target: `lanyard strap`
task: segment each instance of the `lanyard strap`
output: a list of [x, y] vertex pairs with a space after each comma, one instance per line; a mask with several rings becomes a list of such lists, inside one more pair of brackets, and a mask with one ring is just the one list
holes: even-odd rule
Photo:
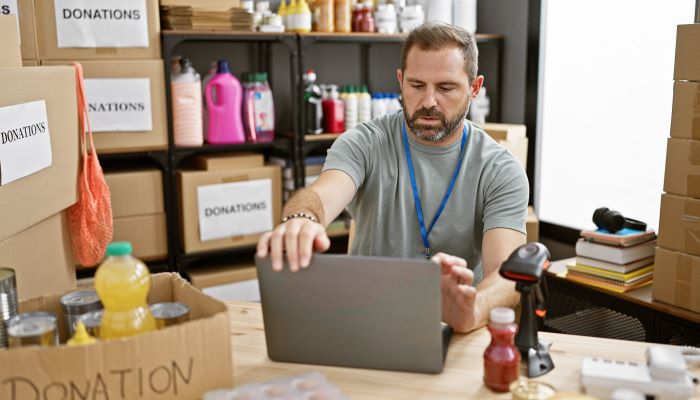
[[465, 121], [461, 143], [460, 153], [458, 161], [447, 190], [435, 215], [427, 230], [426, 230], [421, 202], [417, 186], [410, 148], [405, 124], [402, 126], [404, 146], [412, 189], [417, 216], [419, 223], [420, 231], [425, 249], [425, 255], [428, 260], [431, 256], [430, 247], [428, 236], [432, 230], [442, 213], [455, 185], [457, 177], [461, 168], [468, 135], [467, 123]]

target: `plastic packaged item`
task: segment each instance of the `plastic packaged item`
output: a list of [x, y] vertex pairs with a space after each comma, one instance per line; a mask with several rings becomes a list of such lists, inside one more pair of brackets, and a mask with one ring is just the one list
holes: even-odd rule
[[486, 87], [482, 86], [481, 90], [474, 100], [472, 100], [469, 111], [469, 119], [475, 123], [480, 125], [485, 123], [488, 116], [490, 112], [490, 101], [487, 95]]
[[254, 12], [255, 2], [254, 0], [241, 0], [240, 3], [240, 7], [251, 13], [253, 13]]
[[350, 0], [334, 0], [334, 26], [335, 32], [347, 33], [352, 31], [352, 20], [353, 14]]
[[321, 400], [345, 400], [347, 399], [337, 387], [327, 381], [323, 375], [317, 372], [312, 372], [301, 375], [282, 379], [277, 379], [262, 383], [248, 384], [232, 389], [219, 389], [206, 392], [201, 400], [231, 400], [235, 399], [258, 400], [288, 399]]
[[402, 33], [407, 33], [423, 23], [425, 19], [425, 16], [421, 5], [410, 5], [412, 6], [407, 6], [402, 9], [399, 14], [399, 28]]
[[271, 90], [267, 81], [267, 73], [255, 73], [247, 75], [247, 81], [244, 88], [243, 118], [246, 135], [251, 142], [270, 142], [274, 140], [274, 103]]
[[78, 321], [75, 328], [75, 332], [71, 339], [67, 340], [67, 345], [72, 346], [78, 346], [94, 344], [97, 340], [93, 337], [89, 335], [87, 331], [83, 322]]
[[173, 135], [175, 146], [201, 146], [203, 142], [202, 103], [202, 88], [199, 74], [192, 67], [190, 60], [183, 57], [180, 61], [180, 72], [172, 78], [171, 85], [173, 120]]
[[311, 5], [313, 17], [313, 31], [320, 32], [334, 32], [334, 21], [335, 17], [334, 12], [334, 0], [315, 0]]
[[284, 23], [282, 17], [278, 15], [273, 13], [273, 14], [264, 15], [262, 24], [258, 28], [260, 32], [284, 32], [285, 28]]
[[343, 133], [345, 129], [345, 113], [344, 109], [345, 107], [343, 101], [339, 99], [338, 86], [336, 85], [327, 85], [327, 91], [322, 102], [323, 114], [323, 122], [325, 133]]
[[370, 121], [372, 118], [372, 98], [368, 91], [367, 86], [363, 85], [360, 90], [358, 94], [358, 123], [364, 123]]
[[245, 134], [243, 126], [241, 113], [242, 107], [242, 88], [240, 82], [230, 73], [228, 61], [224, 60], [218, 60], [217, 73], [210, 81], [207, 86], [205, 98], [207, 106], [208, 118], [207, 142], [214, 144], [236, 144], [245, 143]]
[[50, 347], [59, 345], [56, 313], [51, 312], [40, 311], [20, 313], [9, 319], [7, 328], [9, 348], [31, 346], [35, 346]]
[[102, 320], [103, 310], [99, 310], [86, 313], [80, 317], [79, 322], [82, 322], [84, 325], [88, 334], [93, 337], [100, 337], [99, 332], [99, 328]]
[[84, 314], [94, 311], [101, 310], [103, 307], [95, 290], [81, 290], [79, 291], [71, 292], [61, 297], [60, 301], [69, 335], [73, 336], [75, 332], [75, 328], [76, 324]]
[[374, 13], [374, 18], [377, 32], [385, 34], [393, 34], [397, 33], [398, 29], [397, 14], [396, 9], [393, 4], [381, 4], [377, 6], [377, 9]]
[[488, 388], [497, 392], [507, 392], [512, 382], [516, 381], [519, 377], [520, 359], [520, 353], [514, 342], [514, 337], [517, 331], [517, 325], [514, 323], [515, 319], [515, 314], [513, 310], [509, 308], [498, 307], [492, 309], [490, 313], [490, 320], [488, 329], [491, 334], [491, 341], [484, 353], [484, 374], [483, 379], [485, 384]]
[[369, 33], [375, 32], [375, 23], [374, 19], [372, 15], [372, 2], [369, 3], [365, 3], [361, 10], [361, 16], [360, 20], [359, 31]]
[[0, 348], [8, 347], [7, 328], [8, 321], [18, 313], [18, 304], [16, 284], [16, 274], [13, 268], [0, 267], [0, 299], [3, 299], [0, 302]]
[[358, 124], [359, 114], [359, 108], [358, 97], [353, 86], [348, 86], [346, 89], [346, 95], [344, 99], [345, 113], [345, 130], [349, 130], [353, 128]]
[[148, 306], [146, 300], [150, 286], [150, 274], [145, 264], [132, 256], [132, 245], [128, 242], [114, 242], [107, 246], [106, 260], [98, 267], [95, 276], [95, 287], [104, 307], [99, 333], [101, 339], [111, 339], [125, 337], [156, 330], [156, 324]]
[[322, 97], [322, 92], [319, 86], [315, 84], [316, 78], [315, 70], [309, 69], [304, 76], [304, 83], [305, 87], [304, 94], [305, 117], [306, 127], [306, 134], [319, 134], [323, 133], [323, 120]]
[[453, 0], [453, 25], [463, 28], [474, 35], [477, 29], [477, 0]]
[[305, 0], [299, 0], [298, 8], [298, 12], [294, 15], [296, 15], [296, 22], [295, 31], [301, 33], [309, 33], [312, 29], [312, 14], [308, 4]]
[[190, 309], [186, 304], [177, 302], [164, 302], [162, 303], [157, 303], [150, 306], [151, 311], [156, 321], [156, 324], [159, 329], [185, 322], [189, 320], [189, 315]]

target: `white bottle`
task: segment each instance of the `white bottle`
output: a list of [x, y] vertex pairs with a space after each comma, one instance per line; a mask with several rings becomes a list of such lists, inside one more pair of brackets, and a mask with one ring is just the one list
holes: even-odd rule
[[425, 2], [426, 12], [426, 21], [437, 22], [443, 22], [448, 24], [452, 24], [452, 0], [431, 0]]
[[411, 5], [403, 8], [399, 14], [399, 25], [401, 33], [406, 33], [410, 31], [424, 22], [425, 16], [421, 5]]
[[486, 93], [486, 88], [482, 87], [478, 95], [472, 102], [470, 106], [469, 119], [473, 122], [479, 125], [484, 124], [490, 112], [490, 101]]
[[359, 94], [358, 95], [358, 101], [359, 123], [369, 122], [372, 118], [372, 100], [371, 96], [368, 91], [367, 86], [363, 85]]
[[210, 68], [207, 74], [202, 81], [202, 113], [203, 131], [204, 139], [206, 140], [207, 133], [208, 129], [208, 113], [206, 109], [205, 93], [207, 85], [212, 78], [216, 75], [218, 65], [217, 61], [212, 61]]
[[345, 113], [345, 131], [349, 130], [353, 128], [358, 124], [359, 110], [359, 106], [358, 97], [356, 93], [354, 93], [354, 88], [349, 87], [344, 99]]
[[180, 73], [172, 77], [171, 84], [173, 120], [173, 132], [174, 142], [176, 146], [185, 146], [190, 147], [203, 145], [202, 103], [202, 90], [200, 76], [191, 65], [191, 62], [186, 58], [180, 59]]
[[453, 25], [463, 28], [474, 35], [477, 28], [477, 0], [454, 0], [453, 5]]
[[385, 110], [384, 104], [381, 93], [376, 92], [372, 96], [372, 118], [375, 119], [381, 117], [385, 114], [386, 108]]
[[376, 11], [374, 13], [374, 17], [376, 29], [377, 32], [385, 34], [395, 34], [398, 30], [397, 13], [396, 9], [393, 4], [379, 4]]

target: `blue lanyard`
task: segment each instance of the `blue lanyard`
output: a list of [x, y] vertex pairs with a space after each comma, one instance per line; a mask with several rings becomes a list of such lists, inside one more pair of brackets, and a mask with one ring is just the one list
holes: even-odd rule
[[405, 123], [403, 126], [403, 136], [404, 146], [412, 189], [417, 216], [419, 222], [421, 235], [425, 249], [425, 255], [428, 260], [431, 256], [430, 244], [428, 236], [432, 230], [442, 213], [455, 185], [457, 177], [461, 168], [468, 135], [467, 123], [465, 122], [461, 143], [460, 155], [455, 169], [447, 190], [437, 211], [428, 229], [426, 230], [421, 202], [416, 181], [414, 168], [412, 160]]

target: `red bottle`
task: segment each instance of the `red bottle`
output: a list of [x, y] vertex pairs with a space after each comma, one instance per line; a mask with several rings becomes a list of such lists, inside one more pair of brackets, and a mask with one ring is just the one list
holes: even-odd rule
[[487, 387], [496, 392], [508, 392], [510, 383], [518, 379], [519, 375], [520, 361], [521, 357], [518, 349], [514, 344], [514, 337], [517, 331], [517, 325], [514, 323], [515, 315], [513, 310], [509, 308], [493, 308], [490, 313], [490, 321], [488, 328], [492, 336], [492, 340], [484, 353], [484, 382]]
[[361, 25], [363, 17], [363, 11], [364, 7], [362, 3], [357, 3], [359, 4], [356, 4], [354, 9], [352, 13], [352, 31], [355, 32], [361, 32]]
[[344, 103], [339, 97], [337, 85], [330, 85], [330, 92], [326, 95], [322, 101], [323, 123], [325, 133], [343, 133], [345, 130], [345, 118]]
[[362, 16], [360, 22], [360, 31], [365, 32], [374, 32], [375, 26], [374, 20], [372, 15], [371, 4], [364, 6], [361, 12]]

